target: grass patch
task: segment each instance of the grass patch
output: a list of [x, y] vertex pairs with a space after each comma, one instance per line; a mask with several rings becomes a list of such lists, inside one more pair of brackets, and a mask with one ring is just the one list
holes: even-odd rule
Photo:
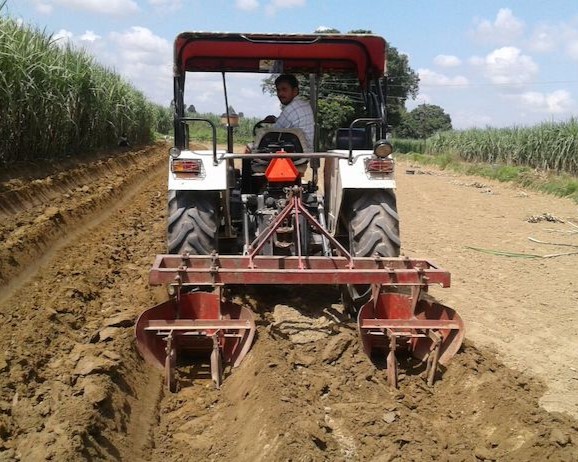
[[551, 178], [550, 181], [544, 184], [542, 189], [546, 192], [555, 195], [565, 197], [569, 197], [578, 203], [578, 179], [574, 178], [561, 178], [557, 177], [555, 178]]
[[406, 155], [403, 155], [403, 157], [418, 163], [422, 165], [432, 165], [437, 167], [443, 170], [450, 169], [458, 171], [462, 163], [456, 157], [450, 154], [443, 154], [434, 156], [415, 152], [411, 152]]
[[556, 196], [569, 198], [578, 204], [578, 178], [567, 174], [557, 174], [535, 169], [525, 166], [516, 166], [495, 164], [469, 163], [461, 161], [453, 154], [430, 155], [417, 153], [398, 154], [399, 158], [405, 159], [426, 166], [434, 166], [443, 170], [449, 170], [463, 174], [493, 179], [502, 182], [509, 182], [530, 189], [547, 193]]

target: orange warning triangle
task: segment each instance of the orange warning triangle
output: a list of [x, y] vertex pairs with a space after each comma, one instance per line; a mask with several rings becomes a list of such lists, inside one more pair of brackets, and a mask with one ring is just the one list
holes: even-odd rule
[[294, 164], [290, 158], [274, 158], [269, 164], [265, 173], [266, 178], [270, 182], [293, 182], [299, 177], [299, 173]]

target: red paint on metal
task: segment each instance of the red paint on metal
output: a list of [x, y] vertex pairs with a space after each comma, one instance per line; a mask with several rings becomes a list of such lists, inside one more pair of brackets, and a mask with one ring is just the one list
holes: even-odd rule
[[361, 86], [365, 89], [369, 77], [380, 77], [384, 76], [387, 48], [385, 40], [381, 37], [372, 35], [318, 34], [253, 34], [186, 32], [177, 37], [174, 44], [175, 72], [182, 75], [185, 71], [200, 72], [272, 72], [272, 69], [262, 69], [263, 60], [283, 62], [282, 72], [295, 73], [320, 73], [353, 72], [357, 73]]
[[[389, 338], [394, 335], [400, 338], [407, 337], [408, 341], [402, 344], [405, 350], [418, 359], [425, 360], [432, 351], [433, 342], [427, 332], [431, 330], [441, 337], [439, 363], [445, 365], [457, 352], [462, 344], [465, 333], [464, 324], [460, 316], [452, 309], [427, 298], [418, 298], [415, 304], [415, 311], [411, 311], [414, 305], [412, 296], [398, 293], [380, 293], [376, 299], [369, 302], [361, 308], [358, 317], [358, 328], [362, 341], [365, 353], [370, 357], [377, 354], [382, 355], [387, 355], [390, 349]], [[419, 297], [419, 292], [414, 295]]]
[[272, 256], [240, 256], [188, 256], [184, 267], [182, 255], [158, 255], [150, 271], [149, 280], [151, 285], [173, 284], [176, 276], [180, 277], [183, 284], [209, 285], [218, 284], [281, 284], [285, 285], [306, 284], [373, 284], [407, 286], [439, 284], [444, 287], [450, 287], [450, 274], [429, 261], [403, 258], [357, 258], [349, 259], [345, 257], [294, 257]]
[[173, 298], [143, 312], [138, 319], [135, 328], [138, 350], [147, 362], [160, 369], [164, 369], [166, 356], [166, 339], [170, 332], [173, 337], [173, 341], [177, 356], [186, 351], [209, 356], [213, 349], [213, 336], [217, 337], [223, 361], [234, 366], [239, 364], [251, 346], [255, 331], [255, 325], [252, 313], [249, 309], [227, 301], [222, 301], [217, 293], [195, 292], [180, 295], [179, 300]]

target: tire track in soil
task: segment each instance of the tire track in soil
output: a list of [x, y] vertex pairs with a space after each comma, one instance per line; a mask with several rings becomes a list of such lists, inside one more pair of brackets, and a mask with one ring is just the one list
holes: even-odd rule
[[240, 367], [227, 377], [221, 390], [215, 390], [209, 380], [190, 380], [185, 367], [180, 370], [182, 388], [175, 394], [164, 394], [159, 373], [145, 365], [134, 346], [133, 325], [137, 314], [165, 297], [164, 292], [149, 289], [146, 278], [153, 257], [165, 250], [166, 182], [164, 169], [156, 168], [130, 201], [97, 226], [91, 228], [54, 253], [41, 272], [14, 293], [0, 308], [0, 390], [0, 460], [187, 460], [192, 457], [208, 460], [380, 460], [513, 460], [577, 460], [578, 424], [565, 415], [545, 412], [537, 403], [545, 387], [523, 373], [505, 368], [492, 354], [467, 343], [432, 389], [425, 386], [417, 371], [402, 376], [399, 391], [386, 386], [384, 370], [374, 368], [360, 351], [354, 325], [344, 317], [337, 293], [333, 288], [268, 289], [236, 288], [236, 300], [254, 308], [259, 328], [254, 347]]

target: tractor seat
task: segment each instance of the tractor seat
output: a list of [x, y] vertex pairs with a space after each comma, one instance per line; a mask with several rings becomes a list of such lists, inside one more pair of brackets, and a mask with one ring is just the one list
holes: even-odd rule
[[[310, 150], [306, 139], [302, 130], [297, 128], [287, 129], [282, 129], [275, 128], [271, 129], [266, 129], [258, 130], [255, 141], [256, 149], [252, 152], [257, 153], [274, 153], [282, 150], [289, 153], [300, 152], [305, 152]], [[270, 159], [253, 159], [251, 165], [252, 171], [257, 174], [263, 174], [267, 168]], [[292, 158], [293, 162], [298, 171], [303, 174], [307, 168], [308, 158]]]
[[[352, 149], [372, 149], [372, 142], [368, 138], [368, 134], [365, 128], [351, 128], [351, 145]], [[349, 149], [350, 145], [349, 146], [350, 128], [338, 128], [336, 131], [334, 141], [334, 149]]]

